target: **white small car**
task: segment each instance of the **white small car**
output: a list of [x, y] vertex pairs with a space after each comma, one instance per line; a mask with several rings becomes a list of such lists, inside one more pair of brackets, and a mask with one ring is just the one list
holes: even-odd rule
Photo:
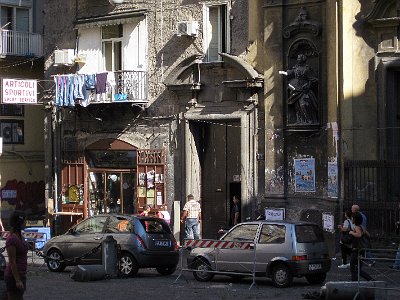
[[[194, 269], [193, 275], [199, 281], [210, 281], [216, 272], [237, 278], [254, 275], [271, 277], [275, 287], [287, 287], [291, 285], [293, 278], [305, 276], [309, 284], [320, 284], [324, 282], [331, 265], [328, 248], [324, 238], [322, 229], [314, 223], [304, 222], [269, 221], [262, 220], [238, 224], [221, 237], [220, 241], [232, 241], [237, 243], [237, 247], [227, 248], [221, 247], [221, 243], [217, 243], [212, 247], [193, 247], [187, 259], [188, 269]], [[239, 242], [250, 242], [250, 246], [241, 247]]]

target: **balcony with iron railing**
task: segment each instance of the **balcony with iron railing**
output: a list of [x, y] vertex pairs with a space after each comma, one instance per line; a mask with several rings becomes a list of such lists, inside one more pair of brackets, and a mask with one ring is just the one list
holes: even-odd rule
[[8, 30], [0, 30], [0, 56], [10, 56], [33, 57], [41, 57], [43, 54], [43, 44], [42, 35], [35, 33], [23, 32]]

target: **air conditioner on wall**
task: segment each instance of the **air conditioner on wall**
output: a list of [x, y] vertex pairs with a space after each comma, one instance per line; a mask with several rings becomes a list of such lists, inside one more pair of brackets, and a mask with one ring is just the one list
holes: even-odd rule
[[55, 50], [54, 53], [54, 64], [57, 65], [70, 65], [74, 64], [75, 56], [75, 50], [73, 49], [63, 49], [59, 50]]
[[188, 36], [197, 37], [198, 33], [199, 25], [198, 21], [182, 21], [176, 23], [176, 35], [179, 36], [185, 35]]

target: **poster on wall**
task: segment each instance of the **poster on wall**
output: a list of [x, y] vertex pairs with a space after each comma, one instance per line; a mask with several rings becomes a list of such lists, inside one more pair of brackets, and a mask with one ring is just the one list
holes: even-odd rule
[[315, 158], [304, 158], [302, 159], [294, 159], [295, 175], [295, 192], [315, 192]]
[[329, 232], [335, 232], [334, 223], [334, 216], [332, 214], [328, 213], [323, 213], [322, 216], [323, 226], [323, 230]]
[[335, 198], [339, 197], [338, 196], [338, 170], [337, 163], [335, 162], [328, 162], [328, 197]]

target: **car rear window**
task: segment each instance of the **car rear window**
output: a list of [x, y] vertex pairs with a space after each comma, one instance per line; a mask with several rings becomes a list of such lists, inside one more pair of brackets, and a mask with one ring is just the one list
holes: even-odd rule
[[321, 228], [320, 227], [316, 225], [305, 224], [303, 225], [296, 225], [295, 228], [296, 235], [296, 239], [298, 243], [307, 243], [320, 242], [324, 241], [323, 233]]
[[147, 233], [156, 234], [170, 234], [171, 232], [170, 228], [169, 227], [165, 222], [157, 220], [151, 219], [144, 219], [140, 220], [140, 222], [145, 229], [145, 230]]

